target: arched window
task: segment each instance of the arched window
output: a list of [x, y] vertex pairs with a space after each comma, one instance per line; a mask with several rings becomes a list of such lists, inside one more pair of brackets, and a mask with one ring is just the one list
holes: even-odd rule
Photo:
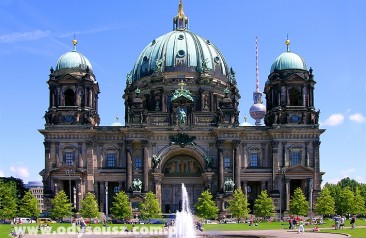
[[249, 162], [248, 160], [248, 167], [252, 167], [252, 168], [256, 167], [260, 167], [261, 165], [260, 166], [261, 151], [259, 147], [253, 146], [248, 149]]
[[294, 87], [290, 89], [289, 90], [289, 94], [290, 106], [301, 106], [301, 96], [300, 89]]
[[289, 152], [290, 166], [302, 165], [302, 147], [299, 145], [293, 145], [289, 148]]
[[65, 102], [65, 106], [74, 106], [75, 100], [75, 94], [73, 90], [72, 89], [68, 89], [64, 92]]

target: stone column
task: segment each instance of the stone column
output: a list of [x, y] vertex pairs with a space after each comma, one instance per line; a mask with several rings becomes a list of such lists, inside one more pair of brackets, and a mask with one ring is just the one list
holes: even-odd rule
[[241, 186], [240, 181], [241, 164], [239, 152], [238, 145], [239, 147], [240, 141], [238, 140], [234, 140], [232, 144], [233, 144], [233, 152], [234, 158], [233, 163], [234, 161], [234, 166], [235, 166], [233, 170], [234, 175], [234, 179], [235, 187], [236, 189], [240, 189]]
[[243, 157], [243, 161], [241, 165], [245, 168], [248, 167], [247, 156], [247, 143], [242, 143], [243, 147], [243, 152], [242, 150]]
[[290, 197], [290, 180], [289, 178], [285, 178], [285, 208], [288, 212], [289, 211]]
[[128, 192], [131, 187], [132, 189], [132, 157], [131, 153], [132, 141], [126, 141], [126, 152], [127, 162], [127, 178], [126, 185], [126, 189]]
[[142, 141], [143, 151], [143, 159], [144, 157], [143, 164], [143, 192], [147, 192], [148, 190], [148, 173], [149, 169], [148, 158], [149, 158], [148, 151], [149, 144], [147, 140], [143, 140], [145, 141]]
[[155, 194], [161, 208], [162, 208], [162, 203], [161, 186], [161, 181], [162, 183], [161, 178], [162, 180], [161, 176], [163, 176], [159, 173], [153, 173], [154, 178], [155, 190]]
[[286, 154], [286, 146], [287, 142], [286, 141], [282, 141], [282, 167], [287, 166], [291, 165], [290, 164], [290, 161], [287, 159], [285, 158], [287, 157]]
[[247, 195], [248, 197], [247, 185], [248, 187], [248, 182], [247, 181], [243, 181], [243, 190], [245, 191], [243, 191], [246, 197]]
[[305, 166], [308, 167], [310, 166], [309, 156], [308, 145], [309, 147], [309, 142], [305, 142]]
[[223, 141], [217, 141], [218, 154], [219, 158], [219, 180], [218, 189], [219, 191], [223, 190], [224, 186], [224, 166], [223, 149]]
[[261, 191], [262, 191], [266, 190], [265, 185], [266, 180], [265, 182], [265, 180], [261, 180]]
[[87, 173], [86, 184], [86, 188], [88, 192], [94, 192], [94, 172], [95, 162], [96, 158], [94, 158], [94, 153], [93, 149], [94, 143], [93, 141], [88, 141], [87, 144]]
[[319, 149], [321, 142], [319, 141], [314, 141], [313, 144], [313, 154], [314, 172], [314, 179], [313, 183], [314, 187], [314, 191], [315, 193], [319, 191], [320, 191], [321, 179], [320, 169], [319, 162]]

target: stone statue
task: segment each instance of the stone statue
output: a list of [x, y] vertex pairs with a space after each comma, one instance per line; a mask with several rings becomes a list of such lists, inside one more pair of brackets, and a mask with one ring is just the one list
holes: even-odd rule
[[129, 73], [127, 73], [126, 80], [126, 86], [130, 85], [132, 83], [131, 78], [131, 74]]
[[159, 164], [161, 160], [160, 156], [153, 155], [152, 161], [153, 163], [153, 169], [158, 169], [159, 168]]
[[208, 168], [208, 169], [212, 167], [212, 157], [210, 155], [206, 155], [204, 159], [205, 161], [206, 168]]
[[155, 71], [156, 73], [160, 73], [162, 68], [163, 60], [162, 59], [158, 59], [156, 62], [156, 66]]
[[179, 124], [185, 124], [186, 122], [186, 114], [184, 110], [184, 109], [181, 108], [179, 111]]
[[227, 178], [224, 184], [225, 192], [229, 192], [234, 190], [234, 188], [235, 184], [231, 178], [228, 179]]
[[133, 192], [134, 191], [141, 192], [142, 186], [142, 181], [139, 179], [134, 179], [132, 185]]

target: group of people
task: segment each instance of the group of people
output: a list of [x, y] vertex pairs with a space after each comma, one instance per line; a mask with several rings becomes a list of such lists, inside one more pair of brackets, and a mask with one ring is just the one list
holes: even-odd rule
[[[346, 217], [342, 216], [335, 216], [334, 219], [335, 224], [334, 226], [336, 230], [343, 229], [345, 226]], [[356, 228], [355, 227], [355, 223], [356, 219], [355, 216], [352, 216], [350, 219], [350, 224], [352, 229]]]

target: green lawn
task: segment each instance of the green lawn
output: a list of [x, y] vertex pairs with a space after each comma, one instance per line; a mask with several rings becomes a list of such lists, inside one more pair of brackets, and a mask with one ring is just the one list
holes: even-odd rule
[[[288, 230], [288, 222], [263, 222], [256, 226], [248, 226], [250, 225], [245, 223], [235, 224], [206, 224], [202, 227], [208, 231], [212, 231], [216, 230], [219, 231], [242, 230], [272, 230], [281, 229]], [[331, 220], [326, 221], [326, 224], [320, 225], [319, 224], [320, 232], [340, 233], [352, 235], [352, 238], [366, 238], [366, 228], [361, 228], [357, 226], [366, 226], [366, 221], [362, 219], [357, 219], [356, 224], [356, 229], [350, 229], [349, 221], [346, 221], [346, 228], [341, 230], [335, 230], [331, 226], [335, 223]], [[9, 237], [9, 234], [13, 225], [7, 224], [0, 224], [0, 237], [3, 238]], [[71, 225], [67, 223], [59, 223], [55, 224], [52, 224], [52, 230], [57, 230], [58, 227], [70, 227]], [[128, 229], [131, 230], [132, 225], [118, 224], [109, 224], [110, 227], [120, 227], [127, 226]], [[90, 226], [102, 228], [102, 224], [94, 224]], [[305, 226], [305, 229], [310, 229], [314, 227], [314, 225]], [[36, 228], [38, 224], [26, 224], [29, 225]], [[147, 225], [135, 225], [135, 227], [145, 226]], [[162, 227], [162, 225], [148, 225], [153, 226]]]

